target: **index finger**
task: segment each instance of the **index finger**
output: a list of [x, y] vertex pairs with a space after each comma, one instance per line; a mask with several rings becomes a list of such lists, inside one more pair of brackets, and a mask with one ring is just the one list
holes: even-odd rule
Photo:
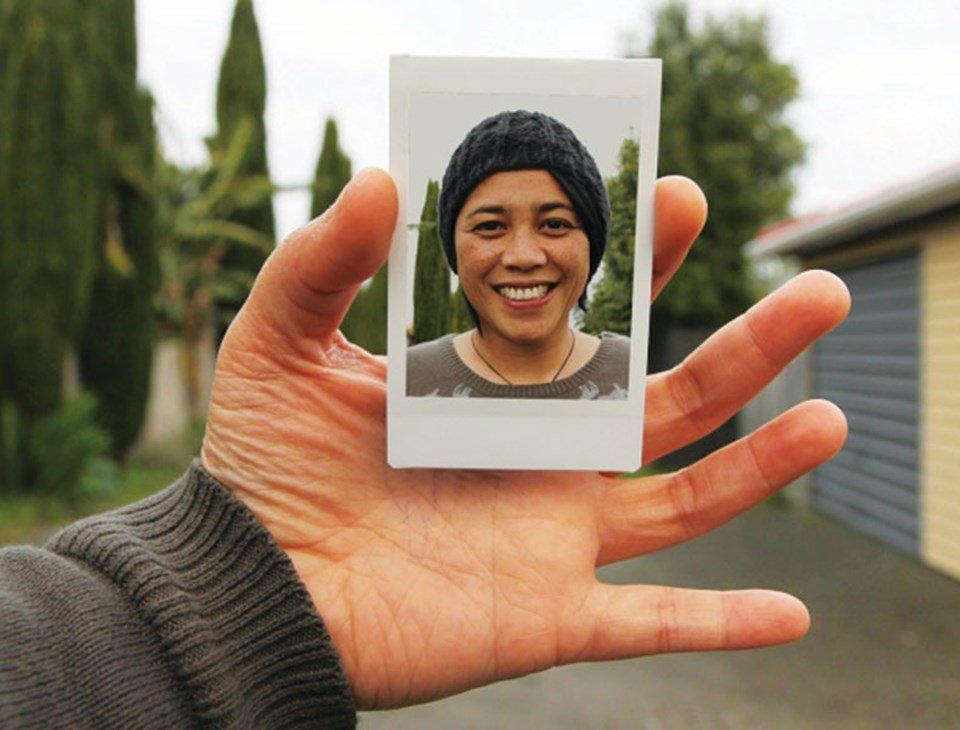
[[849, 312], [850, 296], [844, 283], [831, 272], [812, 270], [798, 275], [720, 329], [671, 370], [649, 376], [646, 385], [645, 418], [643, 457], [645, 463], [671, 452], [711, 432], [732, 416], [816, 339], [840, 324]]

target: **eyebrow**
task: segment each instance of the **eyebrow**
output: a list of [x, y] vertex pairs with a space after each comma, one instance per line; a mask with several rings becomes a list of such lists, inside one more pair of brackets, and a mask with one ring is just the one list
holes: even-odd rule
[[[565, 209], [572, 213], [576, 214], [573, 207], [561, 201], [551, 201], [542, 204], [536, 208], [536, 214], [542, 214], [557, 209]], [[479, 214], [486, 213], [502, 215], [507, 215], [508, 211], [504, 206], [496, 205], [487, 205], [478, 208], [468, 214], [468, 218]]]
[[488, 205], [477, 208], [467, 216], [468, 218], [479, 214], [486, 213], [503, 215], [507, 215], [507, 210], [505, 207], [496, 205]]
[[576, 214], [576, 212], [572, 206], [560, 201], [552, 201], [540, 205], [537, 209], [537, 213], [540, 214], [548, 212], [557, 209], [564, 209], [572, 213]]

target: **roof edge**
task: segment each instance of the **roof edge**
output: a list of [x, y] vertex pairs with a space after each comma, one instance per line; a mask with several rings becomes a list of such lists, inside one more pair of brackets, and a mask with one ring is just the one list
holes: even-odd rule
[[960, 162], [917, 181], [897, 187], [895, 191], [845, 208], [840, 211], [815, 218], [808, 224], [779, 231], [775, 230], [749, 241], [745, 246], [745, 253], [752, 258], [768, 255], [798, 254], [812, 252], [833, 244], [913, 218], [932, 213], [960, 202]]

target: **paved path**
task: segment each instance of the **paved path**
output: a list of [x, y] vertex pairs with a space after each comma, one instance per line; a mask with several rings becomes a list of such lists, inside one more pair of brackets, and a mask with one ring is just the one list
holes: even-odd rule
[[600, 573], [610, 583], [646, 582], [710, 588], [766, 587], [787, 590], [802, 598], [812, 611], [813, 625], [809, 636], [794, 645], [756, 651], [671, 656], [565, 667], [414, 708], [361, 715], [361, 728], [650, 728], [960, 728], [960, 583], [924, 567], [821, 515], [764, 505], [698, 541], [653, 556], [608, 567]]

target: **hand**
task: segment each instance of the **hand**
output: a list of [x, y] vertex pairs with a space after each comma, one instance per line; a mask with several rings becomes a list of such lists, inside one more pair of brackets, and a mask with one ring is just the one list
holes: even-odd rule
[[[395, 224], [398, 197], [390, 176], [370, 168], [359, 173], [328, 212], [290, 236], [269, 258], [220, 349], [202, 456], [205, 467], [253, 510], [291, 559], [329, 629], [359, 709], [388, 708], [421, 702], [562, 664], [681, 651], [750, 648], [791, 641], [805, 634], [810, 621], [804, 605], [791, 596], [766, 590], [705, 591], [641, 585], [615, 586], [597, 582], [596, 567], [670, 547], [719, 526], [834, 455], [845, 441], [846, 423], [840, 410], [825, 401], [804, 402], [745, 438], [676, 473], [631, 480], [598, 473], [461, 470], [393, 470], [385, 461], [385, 362], [348, 343], [336, 329], [360, 285], [384, 263]], [[850, 300], [841, 280], [823, 271], [801, 274], [715, 334], [677, 368], [648, 378], [643, 453], [647, 462], [702, 437], [730, 417], [811, 342], [843, 320]], [[678, 267], [706, 219], [706, 203], [698, 187], [686, 178], [661, 179], [657, 187], [653, 293], [658, 294]]]

